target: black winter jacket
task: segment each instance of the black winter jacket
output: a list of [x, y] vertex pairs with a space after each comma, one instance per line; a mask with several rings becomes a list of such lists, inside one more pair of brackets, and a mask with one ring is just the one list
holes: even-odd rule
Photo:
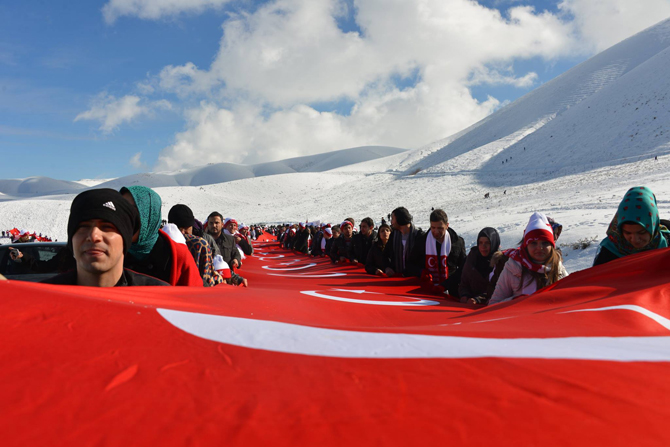
[[[451, 250], [447, 258], [448, 277], [446, 281], [441, 284], [450, 295], [459, 298], [459, 287], [462, 271], [466, 258], [465, 244], [463, 238], [459, 236], [450, 226], [447, 230], [451, 240]], [[407, 271], [406, 276], [420, 276], [425, 265], [426, 245], [427, 232], [418, 237], [410, 256], [409, 264], [406, 269]]]
[[353, 237], [349, 239], [345, 239], [344, 235], [340, 235], [332, 244], [330, 252], [330, 257], [333, 262], [338, 262], [341, 256], [351, 261], [354, 259], [353, 252]]
[[[124, 268], [122, 276], [114, 287], [131, 286], [171, 286], [168, 283], [156, 278], [150, 276], [135, 272], [129, 269]], [[44, 283], [60, 285], [77, 285], [77, 274], [76, 270], [72, 270], [40, 282]]]
[[[402, 243], [402, 233], [398, 230], [393, 230], [384, 250], [384, 256], [387, 263], [383, 270], [389, 267], [396, 273], [402, 274], [405, 276], [413, 276], [413, 273], [408, 273], [407, 270], [410, 256], [417, 240], [423, 233], [423, 231], [411, 224], [410, 230], [406, 244], [408, 245], [405, 250]], [[405, 268], [403, 268], [403, 249], [405, 254]]]
[[379, 246], [376, 239], [370, 248], [366, 259], [365, 268], [367, 273], [375, 275], [378, 269], [384, 272], [386, 265], [389, 265], [390, 261], [385, 255], [383, 250]]
[[361, 263], [366, 263], [368, 253], [371, 247], [377, 236], [377, 232], [373, 230], [370, 236], [367, 237], [360, 233], [353, 236], [353, 256], [355, 260]]

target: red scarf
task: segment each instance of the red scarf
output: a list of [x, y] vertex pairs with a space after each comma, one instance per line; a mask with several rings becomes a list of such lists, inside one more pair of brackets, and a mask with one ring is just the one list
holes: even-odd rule
[[524, 246], [514, 249], [510, 249], [503, 251], [504, 255], [517, 262], [523, 267], [538, 273], [544, 273], [548, 271], [545, 265], [536, 263], [530, 259]]
[[451, 249], [451, 239], [448, 233], [446, 233], [443, 243], [442, 242], [439, 256], [436, 249], [436, 241], [431, 232], [427, 232], [426, 241], [425, 269], [431, 276], [434, 284], [439, 284], [445, 281], [448, 276], [448, 270], [447, 263], [448, 255]]

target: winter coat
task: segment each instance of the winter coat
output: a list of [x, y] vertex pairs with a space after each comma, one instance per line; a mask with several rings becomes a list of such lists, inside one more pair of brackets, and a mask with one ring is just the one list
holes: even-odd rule
[[[124, 268], [121, 278], [114, 287], [131, 286], [169, 286], [169, 284], [159, 279]], [[77, 270], [72, 270], [65, 273], [60, 274], [54, 277], [42, 281], [40, 283], [62, 285], [77, 285]]]
[[124, 259], [124, 267], [134, 271], [160, 279], [174, 286], [197, 286], [202, 287], [203, 283], [194, 260], [186, 245], [174, 241], [163, 231], [159, 229], [159, 236], [151, 251], [147, 257], [140, 261], [138, 260], [129, 253], [127, 253]]
[[[463, 238], [459, 236], [450, 226], [447, 231], [451, 240], [451, 250], [447, 257], [447, 263], [448, 273], [447, 280], [441, 284], [448, 293], [454, 297], [459, 297], [459, 287], [462, 271], [466, 258], [465, 244]], [[416, 239], [416, 243], [411, 254], [407, 270], [406, 276], [420, 276], [425, 266], [425, 262], [426, 250], [425, 246], [428, 233], [426, 232]], [[437, 253], [441, 252], [438, 249]]]
[[217, 255], [221, 255], [221, 252], [219, 247], [215, 241], [212, 235], [206, 232], [204, 232], [202, 236], [202, 238], [206, 240], [208, 243], [211, 249], [213, 258], [217, 256]]
[[620, 258], [618, 256], [602, 245], [598, 247], [598, 249], [594, 261], [593, 266], [600, 265]]
[[408, 265], [410, 256], [414, 247], [417, 238], [423, 234], [422, 230], [410, 223], [410, 229], [406, 244], [408, 245], [403, 248], [402, 239], [402, 233], [398, 230], [393, 230], [384, 250], [384, 257], [389, 260], [383, 269], [391, 268], [395, 273], [413, 277], [413, 273], [407, 273], [406, 269]]
[[253, 247], [249, 240], [245, 237], [241, 237], [239, 242], [238, 244], [240, 248], [245, 255], [249, 256], [253, 255]]
[[321, 249], [321, 242], [323, 239], [323, 231], [318, 231], [314, 236], [311, 247], [311, 254], [314, 256], [319, 256], [323, 253]]
[[367, 259], [368, 252], [370, 249], [377, 236], [377, 232], [373, 230], [370, 236], [367, 237], [360, 233], [353, 236], [353, 256], [355, 260], [361, 263], [365, 263]]
[[[497, 280], [494, 291], [488, 304], [495, 304], [511, 300], [516, 297], [522, 295], [529, 295], [536, 292], [538, 288], [536, 281], [522, 265], [512, 259], [507, 259], [504, 265], [504, 269]], [[566, 277], [568, 273], [561, 262], [559, 260], [559, 279]], [[549, 285], [546, 280], [542, 287]]]
[[366, 272], [370, 274], [375, 275], [378, 269], [384, 272], [385, 267], [384, 266], [389, 264], [390, 260], [385, 257], [384, 252], [377, 243], [377, 240], [375, 240], [368, 252], [365, 265]]
[[298, 233], [296, 237], [296, 241], [294, 246], [294, 250], [304, 254], [308, 254], [309, 250], [308, 244], [310, 233], [309, 229], [304, 229]]
[[[461, 280], [459, 287], [459, 293], [462, 303], [467, 299], [486, 295], [489, 285], [489, 279], [488, 275], [483, 275], [476, 267], [477, 260], [480, 255], [478, 247], [472, 247], [467, 257], [462, 271]], [[487, 258], [481, 258], [485, 260]]]
[[326, 240], [326, 243], [322, 254], [330, 256], [331, 251], [333, 243], [334, 243], [335, 239], [334, 237], [330, 237], [330, 238]]
[[338, 262], [342, 256], [343, 257], [352, 262], [354, 258], [353, 251], [353, 238], [346, 239], [342, 233], [332, 244], [330, 252], [330, 257], [333, 262]]
[[241, 255], [237, 249], [234, 237], [230, 235], [226, 234], [222, 231], [219, 237], [214, 239], [215, 243], [218, 247], [221, 255], [224, 261], [230, 265], [232, 269], [232, 261], [236, 259], [241, 267]]
[[210, 246], [206, 239], [190, 234], [184, 234], [187, 247], [193, 257], [203, 282], [203, 286], [208, 287], [215, 286], [224, 282], [224, 280], [213, 267], [213, 260], [212, 251]]

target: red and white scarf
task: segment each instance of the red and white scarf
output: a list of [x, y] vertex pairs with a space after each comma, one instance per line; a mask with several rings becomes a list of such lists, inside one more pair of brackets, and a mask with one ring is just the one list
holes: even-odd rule
[[441, 244], [439, 256], [438, 255], [436, 247], [436, 241], [431, 232], [427, 232], [426, 243], [425, 269], [432, 277], [433, 283], [438, 284], [443, 282], [447, 279], [448, 275], [447, 259], [451, 249], [451, 239], [448, 232], [445, 235], [443, 243]]
[[524, 238], [521, 247], [514, 249], [510, 249], [503, 251], [504, 255], [514, 260], [524, 267], [538, 273], [545, 273], [551, 271], [551, 266], [546, 266], [533, 261], [528, 254], [527, 249], [528, 244], [533, 241], [545, 241], [551, 243], [555, 248], [555, 241], [552, 228], [547, 218], [544, 214], [536, 212], [532, 215], [524, 232]]

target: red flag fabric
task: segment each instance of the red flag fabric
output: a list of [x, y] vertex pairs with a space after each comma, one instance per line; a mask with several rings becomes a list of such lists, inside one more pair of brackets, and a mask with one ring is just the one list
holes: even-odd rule
[[274, 244], [258, 244], [256, 256], [244, 262], [249, 288], [140, 287], [104, 289], [0, 281], [0, 408], [3, 445], [233, 445], [406, 446], [440, 442], [452, 445], [543, 445], [667, 446], [670, 439], [665, 423], [670, 415], [670, 310], [668, 305], [670, 249], [642, 253], [574, 274], [537, 294], [494, 306], [478, 308], [425, 294], [416, 279], [373, 277], [354, 264], [334, 265], [326, 260], [293, 255]]

